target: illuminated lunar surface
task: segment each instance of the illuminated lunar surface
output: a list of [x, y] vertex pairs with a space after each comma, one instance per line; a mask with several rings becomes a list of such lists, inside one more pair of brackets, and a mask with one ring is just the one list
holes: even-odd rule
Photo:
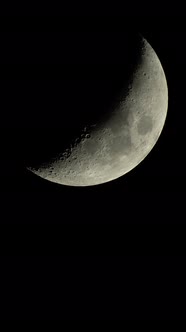
[[168, 105], [168, 92], [166, 78], [161, 64], [155, 52], [148, 42], [141, 36], [141, 48], [138, 63], [133, 72], [128, 85], [123, 88], [119, 95], [118, 102], [114, 103], [108, 110], [107, 114], [95, 122], [83, 128], [79, 136], [73, 139], [65, 149], [48, 160], [39, 164], [26, 167], [37, 175], [47, 180], [64, 185], [77, 186], [88, 186], [101, 184], [115, 179], [122, 176], [137, 166], [149, 153], [159, 138], [165, 122]]

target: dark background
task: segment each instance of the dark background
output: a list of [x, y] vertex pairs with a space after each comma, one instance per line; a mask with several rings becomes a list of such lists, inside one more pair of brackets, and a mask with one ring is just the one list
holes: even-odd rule
[[[1, 149], [0, 172], [1, 223], [0, 227], [1, 277], [1, 319], [179, 319], [185, 316], [185, 195], [185, 17], [180, 15], [140, 15], [115, 15], [27, 16], [1, 16], [0, 25], [0, 115], [0, 143]], [[105, 106], [105, 98], [117, 89], [125, 46], [124, 36], [129, 32], [141, 32], [154, 48], [160, 59], [166, 75], [169, 92], [169, 102], [168, 115], [163, 131], [157, 144], [143, 162], [125, 176], [104, 185], [83, 188], [63, 186], [48, 182], [28, 172], [24, 166], [33, 147], [37, 148], [41, 138], [46, 137], [46, 147], [50, 146], [51, 141], [56, 133], [56, 128], [64, 127], [64, 117], [71, 119], [73, 127], [78, 119], [78, 113], [83, 109], [87, 112], [97, 104]], [[40, 145], [37, 154], [43, 149]]]

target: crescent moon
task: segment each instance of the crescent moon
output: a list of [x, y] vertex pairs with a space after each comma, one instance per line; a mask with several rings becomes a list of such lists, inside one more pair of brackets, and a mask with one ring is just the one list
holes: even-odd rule
[[78, 137], [74, 138], [66, 148], [49, 160], [40, 164], [30, 166], [26, 167], [35, 174], [45, 179], [59, 184], [73, 186], [89, 186], [101, 184], [111, 181], [120, 177], [127, 173], [137, 166], [149, 153], [157, 141], [162, 131], [166, 119], [168, 104], [168, 89], [165, 74], [159, 59], [156, 53], [147, 41], [141, 36], [140, 50], [138, 50], [140, 54], [137, 65], [134, 70], [129, 83], [119, 94], [119, 98], [108, 110], [107, 114], [95, 123], [85, 126]]

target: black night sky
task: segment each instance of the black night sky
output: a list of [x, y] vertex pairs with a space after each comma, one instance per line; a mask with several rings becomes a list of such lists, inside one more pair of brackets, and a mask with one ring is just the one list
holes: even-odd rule
[[[186, 73], [185, 64], [185, 17], [180, 15], [139, 15], [118, 16], [101, 15], [41, 16], [1, 16], [0, 25], [0, 144], [1, 148], [0, 175], [0, 235], [1, 304], [0, 319], [179, 319], [185, 317], [185, 257], [186, 253], [185, 238], [186, 231], [185, 220], [185, 78]], [[77, 124], [79, 112], [85, 111], [87, 117], [97, 105], [106, 106], [113, 92], [117, 90], [120, 79], [120, 69], [124, 48], [124, 35], [130, 30], [131, 36], [136, 30], [146, 38], [159, 56], [167, 78], [169, 97], [169, 103], [167, 119], [161, 136], [154, 148], [141, 164], [124, 176], [114, 181], [102, 185], [83, 188], [63, 186], [46, 181], [25, 170], [25, 160], [29, 160], [33, 146], [39, 155], [43, 145], [39, 145], [40, 140], [46, 137], [44, 154], [50, 149], [52, 140], [58, 137], [58, 129], [63, 128], [64, 136], [68, 135], [69, 131], [64, 124], [66, 117], [73, 127]]]

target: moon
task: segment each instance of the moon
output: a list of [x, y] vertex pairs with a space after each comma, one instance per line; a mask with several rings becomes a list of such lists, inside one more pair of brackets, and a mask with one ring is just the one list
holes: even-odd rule
[[140, 35], [140, 43], [137, 50], [139, 54], [137, 63], [132, 72], [128, 81], [123, 78], [124, 83], [123, 88], [118, 91], [117, 97], [109, 107], [106, 113], [98, 119], [84, 126], [76, 137], [71, 140], [67, 146], [63, 146], [60, 152], [51, 158], [35, 165], [28, 165], [27, 169], [39, 176], [45, 179], [59, 184], [71, 186], [89, 186], [102, 184], [118, 178], [124, 175], [136, 167], [149, 153], [156, 143], [162, 131], [166, 118], [168, 106], [168, 89], [165, 74], [159, 59], [154, 50], [144, 37]]

